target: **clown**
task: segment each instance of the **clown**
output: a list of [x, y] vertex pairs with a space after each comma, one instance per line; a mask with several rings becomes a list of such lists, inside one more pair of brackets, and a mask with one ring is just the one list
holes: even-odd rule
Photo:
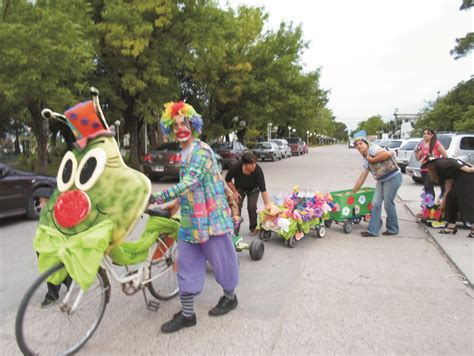
[[233, 223], [224, 188], [224, 183], [221, 177], [215, 155], [209, 146], [197, 138], [202, 130], [202, 119], [191, 105], [181, 102], [171, 102], [166, 104], [161, 123], [164, 133], [180, 142], [182, 149], [182, 163], [179, 183], [153, 196], [157, 204], [161, 204], [179, 199], [181, 211], [181, 225], [179, 230], [177, 275], [182, 310], [174, 315], [170, 321], [162, 325], [161, 330], [165, 333], [174, 332], [182, 328], [196, 325], [196, 317], [194, 313], [194, 296], [202, 292], [206, 271], [206, 260], [211, 264], [217, 282], [222, 286], [224, 293], [215, 307], [209, 311], [209, 315], [214, 316], [223, 315], [236, 308], [238, 303], [234, 290], [238, 283], [239, 276], [237, 258], [232, 242]]

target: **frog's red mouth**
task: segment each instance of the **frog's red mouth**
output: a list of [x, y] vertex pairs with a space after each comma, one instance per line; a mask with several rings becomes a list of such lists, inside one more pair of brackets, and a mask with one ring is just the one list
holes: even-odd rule
[[79, 230], [74, 230], [72, 231], [68, 228], [62, 228], [57, 222], [54, 216], [54, 211], [55, 210], [51, 209], [47, 212], [50, 213], [52, 222], [53, 222], [54, 227], [64, 235], [69, 236], [75, 235], [82, 232], [86, 231], [96, 224], [98, 219], [101, 215], [107, 215], [107, 212], [106, 212], [101, 209], [100, 210], [99, 204], [96, 204], [95, 209], [94, 209], [90, 212], [89, 216], [93, 216], [93, 213], [95, 216], [90, 220], [92, 221], [83, 228]]

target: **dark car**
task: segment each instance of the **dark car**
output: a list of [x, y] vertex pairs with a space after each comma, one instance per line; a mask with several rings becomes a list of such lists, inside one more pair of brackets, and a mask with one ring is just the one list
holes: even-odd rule
[[300, 138], [288, 138], [287, 140], [290, 146], [292, 153], [292, 155], [300, 155], [304, 154], [304, 143], [302, 139]]
[[247, 149], [243, 144], [237, 141], [231, 142], [217, 142], [212, 144], [211, 146], [214, 151], [222, 157], [224, 167], [227, 168], [231, 166], [240, 161], [242, 156]]
[[[144, 158], [143, 169], [145, 174], [152, 179], [157, 180], [164, 177], [178, 178], [182, 160], [181, 153], [181, 145], [177, 142], [166, 142], [149, 152]], [[221, 155], [216, 154], [217, 161], [220, 166], [220, 171], [222, 171], [223, 163]]]
[[26, 215], [31, 219], [38, 219], [41, 212], [40, 201], [41, 197], [50, 197], [56, 187], [56, 178], [54, 177], [21, 171], [0, 163], [0, 218], [19, 215]]

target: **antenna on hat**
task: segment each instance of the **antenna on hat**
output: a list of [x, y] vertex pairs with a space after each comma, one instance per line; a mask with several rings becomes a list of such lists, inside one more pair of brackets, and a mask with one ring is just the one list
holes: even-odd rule
[[62, 122], [66, 124], [68, 123], [67, 118], [63, 115], [59, 113], [54, 112], [51, 110], [47, 108], [46, 108], [41, 111], [41, 114], [44, 119], [55, 119]]
[[93, 97], [93, 102], [95, 110], [98, 114], [100, 120], [104, 126], [105, 130], [109, 130], [109, 127], [106, 121], [99, 102], [99, 91], [97, 88], [93, 87], [90, 88], [90, 93]]

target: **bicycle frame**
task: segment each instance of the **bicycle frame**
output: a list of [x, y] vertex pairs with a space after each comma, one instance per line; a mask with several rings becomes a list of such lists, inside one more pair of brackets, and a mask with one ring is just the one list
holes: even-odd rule
[[[117, 274], [113, 267], [113, 262], [109, 256], [104, 256], [101, 263], [101, 267], [105, 269], [108, 275], [113, 277], [113, 280], [122, 286], [132, 281], [134, 288], [141, 289], [146, 286], [146, 285], [166, 272], [166, 270], [151, 277], [150, 274], [150, 268], [153, 264], [152, 259], [158, 247], [163, 255], [166, 251], [166, 250], [174, 247], [169, 247], [162, 238], [162, 236], [158, 236], [155, 243], [149, 248], [148, 257], [141, 263], [137, 265], [138, 269], [134, 273], [130, 274], [126, 273], [121, 276]], [[66, 307], [67, 304], [77, 286], [74, 280], [73, 280], [66, 294], [62, 303], [62, 306], [67, 309], [68, 314], [72, 314], [77, 308], [85, 292], [81, 289], [79, 292], [70, 309]], [[125, 268], [129, 266], [120, 266]]]

